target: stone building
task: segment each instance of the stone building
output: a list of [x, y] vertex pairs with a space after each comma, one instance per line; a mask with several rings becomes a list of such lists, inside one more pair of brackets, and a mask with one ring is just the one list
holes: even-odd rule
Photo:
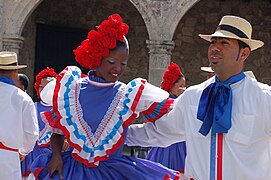
[[[128, 65], [128, 69], [123, 76], [121, 80], [127, 82], [136, 77], [142, 77], [147, 79], [155, 85], [159, 85], [164, 71], [172, 60], [180, 65], [188, 80], [189, 85], [198, 83], [204, 80], [204, 77], [200, 75], [200, 67], [208, 65], [207, 53], [208, 43], [202, 40], [198, 36], [199, 33], [213, 33], [222, 16], [226, 14], [238, 15], [247, 19], [252, 23], [254, 29], [253, 36], [254, 39], [260, 39], [265, 42], [265, 46], [251, 54], [246, 63], [245, 70], [252, 70], [258, 80], [267, 83], [271, 85], [271, 55], [270, 41], [271, 33], [271, 0], [0, 0], [0, 50], [11, 50], [19, 53], [19, 62], [27, 64], [28, 68], [21, 72], [28, 74], [31, 82], [29, 87], [33, 87], [34, 78], [36, 73], [47, 66], [53, 67], [58, 72], [67, 65], [76, 64], [72, 52], [87, 35], [88, 30], [93, 28], [110, 15], [114, 13], [119, 13], [130, 27], [128, 38], [130, 45], [130, 59]], [[33, 89], [30, 88], [30, 94], [33, 95]]]

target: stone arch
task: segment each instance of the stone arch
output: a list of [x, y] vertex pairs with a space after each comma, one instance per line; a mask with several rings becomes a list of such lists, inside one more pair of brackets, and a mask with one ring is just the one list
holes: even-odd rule
[[21, 35], [22, 30], [28, 18], [35, 9], [43, 0], [23, 0], [25, 1], [20, 1], [17, 3], [12, 2], [14, 1], [5, 1], [3, 15], [4, 13], [3, 24], [2, 49], [7, 50], [13, 51], [19, 54], [19, 50], [20, 50], [23, 44], [23, 38]]
[[200, 0], [187, 0], [179, 1], [169, 0], [165, 1], [157, 0], [129, 0], [137, 8], [141, 15], [146, 25], [149, 36], [149, 40], [146, 40], [147, 46], [149, 50], [149, 71], [148, 80], [152, 83], [159, 86], [161, 80], [164, 72], [170, 63], [171, 59], [171, 53], [175, 46], [172, 40], [175, 30], [178, 26], [179, 22], [184, 15], [192, 6]]
[[3, 28], [4, 34], [8, 34], [16, 36], [20, 36], [22, 30], [24, 26], [24, 25], [28, 18], [35, 9], [43, 0], [25, 0], [23, 1], [18, 1], [18, 3], [17, 4], [12, 1], [6, 1], [5, 6], [7, 8], [9, 8], [4, 11], [4, 30]]
[[[174, 33], [175, 30], [180, 20], [187, 11], [196, 4], [196, 3], [201, 0], [197, 0], [169, 1], [165, 1], [155, 0], [151, 1], [147, 0], [130, 0], [130, 1], [138, 10], [142, 16], [147, 28], [150, 40], [163, 41], [171, 41], [173, 37]], [[155, 28], [158, 27], [160, 28]]]

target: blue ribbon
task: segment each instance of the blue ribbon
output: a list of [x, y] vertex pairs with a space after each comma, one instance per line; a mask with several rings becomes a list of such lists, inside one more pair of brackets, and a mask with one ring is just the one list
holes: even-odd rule
[[11, 85], [15, 85], [14, 84], [13, 80], [5, 76], [0, 76], [0, 82], [3, 82]]
[[202, 135], [206, 136], [209, 132], [212, 127], [212, 135], [218, 133], [227, 133], [231, 126], [232, 99], [232, 90], [230, 84], [235, 83], [243, 79], [245, 75], [243, 71], [242, 72], [230, 78], [221, 83], [217, 77], [215, 77], [215, 82], [211, 84], [206, 88], [202, 92], [198, 108], [197, 114], [197, 118], [203, 122], [201, 127], [199, 131]]

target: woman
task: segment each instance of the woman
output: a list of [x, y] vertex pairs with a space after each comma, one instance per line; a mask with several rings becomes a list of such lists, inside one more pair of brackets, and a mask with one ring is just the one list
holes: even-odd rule
[[[157, 119], [167, 112], [171, 107], [173, 101], [167, 98], [168, 94], [164, 91], [149, 84], [143, 79], [136, 79], [132, 81], [127, 85], [118, 81], [127, 66], [129, 51], [128, 43], [125, 36], [128, 32], [128, 25], [122, 22], [122, 18], [118, 14], [114, 14], [97, 27], [98, 31], [92, 30], [88, 33], [88, 38], [74, 51], [76, 60], [81, 66], [90, 69], [87, 77], [82, 78], [80, 69], [74, 66], [70, 66], [63, 70], [57, 78], [56, 84], [51, 83], [46, 87], [42, 93], [42, 97], [45, 101], [53, 103], [53, 111], [44, 113], [44, 115], [55, 132], [51, 138], [52, 156], [40, 156], [33, 165], [32, 170], [40, 179], [48, 179], [50, 175], [55, 179], [118, 179], [178, 179], [178, 172], [166, 168], [156, 163], [145, 160], [122, 155], [122, 150], [128, 125], [136, 118], [139, 112], [152, 119]], [[64, 135], [74, 150], [62, 153], [60, 153]], [[47, 166], [49, 171], [45, 171]], [[53, 92], [49, 91], [53, 88]], [[53, 93], [53, 97], [49, 96]]]
[[[165, 148], [155, 147], [151, 148], [148, 155], [146, 159], [156, 162], [160, 163], [168, 168], [176, 170], [182, 173], [184, 172], [185, 159], [186, 155], [186, 146], [185, 141], [177, 143], [171, 145], [171, 146]], [[168, 68], [167, 71], [165, 71], [161, 85], [160, 84], [161, 88], [168, 92], [169, 92], [169, 97], [175, 99], [184, 92], [185, 88], [185, 83], [186, 81], [184, 76], [179, 67], [176, 63], [171, 63]]]
[[[21, 163], [21, 169], [22, 177], [28, 177], [30, 173], [30, 167], [32, 163], [37, 156], [41, 154], [47, 153], [51, 153], [51, 151], [49, 147], [49, 144], [51, 133], [45, 131], [45, 124], [42, 120], [40, 114], [40, 112], [47, 111], [52, 109], [52, 106], [50, 106], [44, 102], [42, 101], [38, 101], [40, 102], [35, 102], [35, 104], [37, 112], [38, 122], [40, 133], [39, 141], [38, 141], [33, 150], [33, 151], [28, 154]], [[40, 100], [40, 94], [42, 90], [50, 81], [55, 80], [55, 79], [57, 75], [54, 70], [55, 69], [49, 68], [47, 66], [47, 68], [41, 71], [36, 75], [34, 88], [35, 88], [37, 95], [37, 96]]]

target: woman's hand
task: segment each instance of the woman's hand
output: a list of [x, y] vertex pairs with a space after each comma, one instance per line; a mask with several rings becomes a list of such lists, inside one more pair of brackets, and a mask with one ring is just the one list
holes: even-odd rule
[[70, 147], [67, 141], [67, 139], [65, 139], [62, 147], [62, 152], [63, 152], [67, 151]]
[[63, 165], [63, 161], [61, 156], [57, 155], [58, 156], [52, 156], [52, 158], [50, 162], [48, 164], [47, 168], [49, 169], [50, 173], [50, 177], [52, 177], [55, 172], [58, 172], [59, 176], [60, 179], [63, 180], [62, 169]]
[[61, 180], [63, 179], [62, 170], [63, 164], [63, 160], [61, 155], [61, 151], [64, 143], [64, 136], [57, 134], [53, 133], [53, 134], [50, 139], [51, 142], [50, 143], [52, 151], [52, 158], [48, 164], [47, 167], [49, 169], [50, 173], [50, 177], [52, 177], [55, 172], [57, 171]]
[[25, 158], [26, 156], [19, 153], [20, 162], [22, 162]]

